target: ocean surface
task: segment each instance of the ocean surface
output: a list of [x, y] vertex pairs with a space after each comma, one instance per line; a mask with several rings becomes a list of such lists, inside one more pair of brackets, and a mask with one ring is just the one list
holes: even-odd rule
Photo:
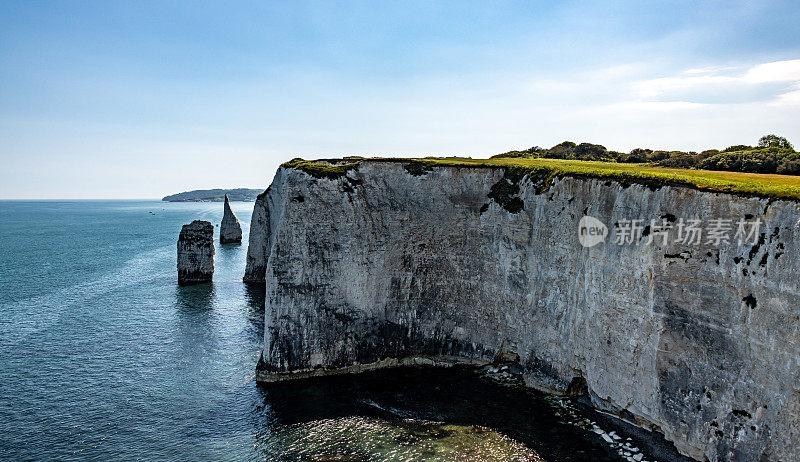
[[621, 460], [620, 451], [607, 444], [587, 413], [535, 392], [497, 384], [469, 370], [406, 369], [285, 384], [268, 388], [258, 386], [253, 377], [263, 333], [264, 288], [241, 283], [252, 203], [232, 203], [245, 234], [243, 245], [216, 245], [216, 268], [213, 284], [179, 288], [176, 282], [176, 241], [181, 225], [197, 218], [220, 223], [222, 203], [165, 203], [157, 201], [0, 201], [0, 460], [514, 460], [583, 461]]

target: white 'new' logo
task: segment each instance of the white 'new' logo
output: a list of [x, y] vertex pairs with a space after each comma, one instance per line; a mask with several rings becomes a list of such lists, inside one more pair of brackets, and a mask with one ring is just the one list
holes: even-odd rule
[[578, 235], [580, 243], [583, 247], [590, 248], [604, 241], [608, 234], [608, 229], [604, 223], [597, 219], [590, 216], [583, 216], [579, 222], [578, 227]]

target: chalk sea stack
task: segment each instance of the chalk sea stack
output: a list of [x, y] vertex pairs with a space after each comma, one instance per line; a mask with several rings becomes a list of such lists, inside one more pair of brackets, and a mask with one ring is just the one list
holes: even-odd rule
[[225, 193], [224, 202], [224, 213], [220, 228], [220, 243], [224, 244], [231, 243], [241, 243], [242, 239], [242, 232], [240, 224], [230, 206], [228, 195]]
[[183, 286], [208, 282], [212, 280], [214, 269], [214, 250], [213, 237], [214, 227], [209, 221], [196, 220], [183, 226], [179, 235], [177, 246], [177, 258], [178, 284]]

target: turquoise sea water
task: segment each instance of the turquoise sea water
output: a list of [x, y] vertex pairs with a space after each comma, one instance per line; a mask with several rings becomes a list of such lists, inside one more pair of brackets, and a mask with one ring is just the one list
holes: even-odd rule
[[487, 460], [620, 460], [598, 435], [578, 426], [548, 399], [536, 393], [504, 387], [462, 370], [400, 370], [261, 388], [253, 380], [263, 330], [263, 288], [241, 283], [252, 203], [233, 203], [245, 234], [244, 245], [217, 246], [214, 283], [180, 289], [176, 283], [176, 239], [182, 223], [204, 218], [218, 225], [222, 214], [221, 203], [164, 203], [156, 201], [2, 201], [0, 211], [0, 460]]

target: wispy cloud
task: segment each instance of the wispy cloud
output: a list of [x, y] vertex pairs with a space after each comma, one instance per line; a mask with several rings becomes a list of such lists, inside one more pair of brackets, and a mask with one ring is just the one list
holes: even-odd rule
[[743, 68], [721, 67], [710, 67], [686, 70], [674, 76], [647, 79], [633, 84], [634, 94], [641, 99], [656, 99], [661, 101], [684, 100], [695, 102], [737, 103], [743, 100], [758, 101], [775, 104], [798, 104], [797, 89], [800, 84], [800, 59], [762, 63]]
[[633, 114], [644, 112], [667, 112], [684, 111], [698, 109], [710, 106], [709, 104], [699, 103], [684, 101], [632, 101], [626, 102], [614, 103], [602, 106], [602, 112], [626, 113]]
[[750, 83], [779, 82], [791, 81], [796, 82], [800, 82], [800, 59], [794, 60], [786, 60], [760, 64], [749, 69], [742, 78], [743, 81]]
[[792, 86], [792, 90], [782, 94], [778, 95], [778, 97], [769, 104], [775, 106], [800, 106], [800, 83], [796, 83]]

